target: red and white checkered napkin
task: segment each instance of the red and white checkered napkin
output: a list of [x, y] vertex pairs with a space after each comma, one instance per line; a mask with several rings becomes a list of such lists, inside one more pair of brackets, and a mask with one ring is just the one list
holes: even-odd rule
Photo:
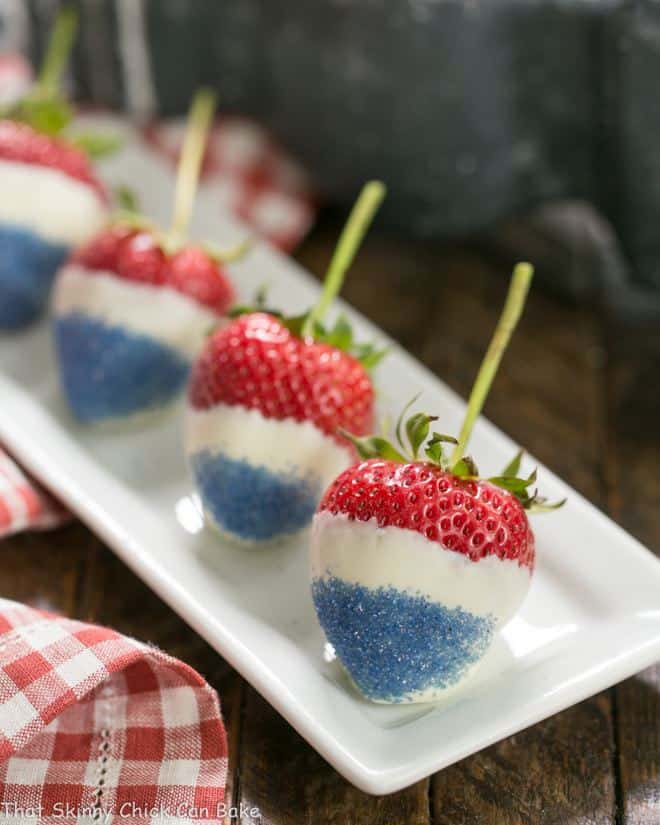
[[0, 538], [25, 529], [47, 529], [59, 525], [68, 519], [69, 515], [61, 505], [22, 471], [3, 449], [0, 444]]
[[0, 599], [0, 822], [11, 816], [25, 825], [52, 825], [56, 823], [124, 823], [128, 825], [222, 821], [227, 768], [227, 743], [216, 692], [190, 667], [158, 650], [109, 629], [73, 621]]

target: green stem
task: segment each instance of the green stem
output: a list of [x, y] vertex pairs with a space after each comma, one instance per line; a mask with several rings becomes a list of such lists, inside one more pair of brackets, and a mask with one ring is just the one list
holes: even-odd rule
[[337, 245], [325, 277], [320, 299], [307, 316], [302, 332], [303, 337], [311, 334], [315, 324], [321, 321], [332, 302], [341, 290], [345, 276], [386, 192], [384, 184], [379, 181], [369, 181], [363, 188], [348, 218]]
[[195, 95], [190, 109], [184, 142], [177, 172], [172, 225], [168, 235], [169, 241], [174, 245], [185, 238], [191, 216], [209, 130], [215, 110], [216, 102], [216, 93], [209, 89], [199, 89]]
[[534, 271], [530, 263], [518, 263], [514, 270], [505, 304], [487, 352], [482, 363], [470, 396], [465, 416], [457, 444], [452, 453], [450, 463], [452, 467], [463, 457], [476, 420], [481, 412], [502, 358], [522, 313]]
[[58, 13], [37, 81], [37, 88], [46, 96], [55, 95], [59, 88], [61, 77], [69, 57], [78, 28], [78, 16], [73, 6], [64, 6]]

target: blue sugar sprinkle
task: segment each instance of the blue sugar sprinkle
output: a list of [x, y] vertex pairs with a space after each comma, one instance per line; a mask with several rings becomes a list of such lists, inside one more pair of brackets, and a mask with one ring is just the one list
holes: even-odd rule
[[448, 608], [419, 595], [412, 595], [391, 587], [371, 589], [331, 576], [313, 581], [312, 593], [320, 623], [342, 662], [361, 691], [369, 698], [392, 702], [404, 701], [411, 692], [432, 688], [443, 689], [457, 682], [469, 667], [482, 657], [491, 642], [495, 624], [491, 617], [481, 617], [459, 608]]
[[155, 408], [171, 402], [183, 388], [189, 371], [189, 362], [174, 349], [165, 345], [150, 337], [126, 331], [120, 327], [110, 326], [76, 311], [55, 320], [54, 327], [55, 342], [59, 360], [61, 383], [74, 415], [83, 422], [93, 422], [108, 418], [125, 416]]
[[204, 450], [191, 457], [191, 468], [205, 508], [223, 530], [243, 540], [266, 541], [300, 530], [311, 522], [321, 492], [319, 480], [314, 476], [302, 476], [294, 472], [284, 473], [275, 473], [262, 466], [255, 466], [243, 460], [234, 460], [221, 453], [214, 453]]
[[68, 246], [43, 240], [33, 231], [22, 227], [9, 224], [0, 224], [0, 329], [17, 329], [30, 323], [40, 315], [46, 304], [55, 273], [68, 254]]

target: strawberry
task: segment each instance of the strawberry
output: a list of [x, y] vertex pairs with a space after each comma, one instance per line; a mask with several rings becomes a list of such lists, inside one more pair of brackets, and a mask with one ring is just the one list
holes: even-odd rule
[[196, 364], [192, 374], [189, 392], [190, 403], [197, 409], [208, 409], [220, 404], [256, 410], [265, 418], [280, 420], [310, 421], [322, 432], [341, 443], [346, 441], [336, 434], [340, 426], [364, 435], [372, 427], [374, 393], [370, 378], [364, 366], [349, 353], [324, 343], [302, 339], [291, 332], [280, 319], [266, 313], [253, 313], [241, 316], [211, 337]]
[[[405, 409], [396, 427], [396, 446], [381, 437], [347, 433], [363, 461], [344, 470], [325, 491], [314, 517], [311, 548], [313, 597], [320, 624], [354, 682], [367, 697], [378, 702], [431, 701], [462, 682], [485, 655], [498, 628], [512, 617], [528, 591], [535, 562], [535, 542], [526, 511], [557, 508], [530, 491], [537, 473], [519, 478], [521, 452], [498, 477], [480, 478], [474, 459], [463, 454], [500, 360], [522, 310], [533, 271], [527, 264], [516, 267], [507, 303], [471, 395], [459, 439], [430, 430], [437, 417], [418, 412], [404, 423]], [[453, 445], [451, 456], [445, 456], [445, 445]]]
[[169, 255], [161, 246], [157, 234], [146, 229], [137, 229], [133, 226], [119, 223], [112, 225], [97, 235], [91, 242], [75, 251], [70, 262], [91, 273], [98, 271], [110, 272], [127, 281], [167, 287], [210, 309], [222, 316], [228, 312], [234, 301], [234, 289], [222, 262], [201, 246], [185, 246]]
[[61, 132], [71, 119], [70, 107], [57, 95], [56, 83], [69, 51], [76, 22], [68, 10], [58, 17], [51, 44], [40, 78], [23, 98], [0, 111], [0, 288], [0, 329], [17, 329], [33, 321], [44, 308], [55, 273], [73, 245], [87, 240], [105, 222], [108, 198], [87, 157], [73, 142], [62, 137]]
[[91, 188], [102, 202], [108, 202], [107, 191], [95, 173], [88, 156], [76, 146], [59, 137], [41, 133], [27, 124], [6, 119], [0, 121], [0, 161], [10, 162], [51, 169]]
[[472, 561], [479, 561], [490, 554], [502, 559], [515, 560], [519, 566], [533, 569], [535, 556], [534, 539], [522, 502], [511, 493], [486, 480], [459, 477], [437, 465], [427, 462], [399, 463], [391, 460], [371, 459], [347, 469], [334, 481], [321, 500], [318, 511], [345, 516], [348, 521], [368, 521], [373, 519], [379, 528], [392, 527], [415, 531], [446, 549], [464, 555]]
[[56, 343], [63, 388], [75, 416], [82, 421], [119, 418], [159, 408], [172, 402], [184, 387], [190, 366], [209, 331], [221, 323], [233, 300], [233, 288], [217, 255], [204, 247], [188, 243], [185, 236], [206, 133], [213, 111], [213, 100], [202, 91], [193, 104], [189, 129], [179, 170], [174, 228], [165, 234], [132, 213], [103, 231], [75, 252], [57, 277], [54, 302]]
[[186, 433], [186, 448], [191, 470], [210, 523], [229, 537], [245, 542], [264, 542], [298, 532], [309, 524], [322, 490], [329, 480], [354, 459], [352, 444], [337, 431], [347, 427], [360, 434], [366, 433], [373, 424], [374, 391], [368, 370], [381, 356], [370, 347], [355, 346], [352, 330], [342, 316], [329, 330], [322, 325], [322, 316], [339, 289], [349, 264], [383, 194], [382, 184], [367, 185], [347, 224], [332, 262], [319, 303], [304, 315], [288, 319], [276, 312], [238, 308], [233, 322], [210, 337], [196, 362], [191, 375]]

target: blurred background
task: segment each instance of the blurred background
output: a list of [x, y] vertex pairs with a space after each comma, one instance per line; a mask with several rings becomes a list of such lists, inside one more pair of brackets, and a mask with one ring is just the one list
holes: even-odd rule
[[[660, 7], [657, 2], [612, 0], [322, 0], [79, 0], [82, 27], [69, 80], [78, 101], [127, 111], [138, 118], [184, 113], [194, 88], [206, 83], [218, 88], [222, 110], [251, 116], [264, 126], [306, 167], [320, 204], [348, 205], [365, 178], [384, 177], [390, 189], [382, 220], [403, 237], [423, 239], [476, 238], [535, 260], [546, 286], [577, 301], [603, 301], [617, 316], [640, 322], [660, 319], [660, 236], [656, 228], [660, 205], [660, 108], [654, 86], [660, 66]], [[40, 58], [58, 0], [0, 0], [0, 51], [20, 51], [36, 63]]]

